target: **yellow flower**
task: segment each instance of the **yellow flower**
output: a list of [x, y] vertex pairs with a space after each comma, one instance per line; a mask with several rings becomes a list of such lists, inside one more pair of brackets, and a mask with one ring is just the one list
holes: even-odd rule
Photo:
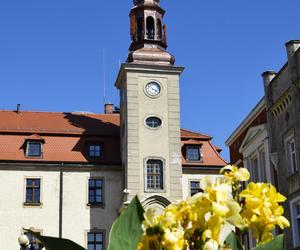
[[250, 175], [249, 171], [245, 168], [239, 168], [236, 166], [228, 165], [224, 167], [220, 170], [221, 175], [222, 174], [224, 174], [225, 178], [226, 178], [231, 182], [233, 183], [238, 182], [242, 182], [246, 181], [250, 179]]
[[213, 240], [210, 240], [206, 242], [203, 248], [203, 250], [218, 250], [219, 248], [219, 246], [217, 242]]
[[277, 192], [275, 187], [270, 184], [262, 183], [255, 183], [251, 182], [247, 187], [247, 188], [240, 193], [240, 197], [243, 197], [245, 200], [245, 204], [243, 210], [241, 214], [245, 221], [247, 225], [252, 231], [254, 236], [259, 244], [268, 242], [274, 238], [271, 232], [275, 227], [277, 225], [282, 229], [290, 226], [288, 220], [282, 216], [284, 212], [283, 207], [279, 205], [279, 202], [283, 202], [287, 199], [282, 195]]
[[180, 230], [176, 229], [169, 230], [171, 229], [166, 229], [163, 239], [163, 245], [164, 249], [173, 250], [182, 250], [184, 245], [184, 232], [182, 229]]

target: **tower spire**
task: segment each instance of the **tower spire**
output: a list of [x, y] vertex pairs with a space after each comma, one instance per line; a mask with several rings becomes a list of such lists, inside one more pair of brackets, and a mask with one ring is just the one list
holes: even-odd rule
[[127, 61], [130, 63], [155, 64], [162, 65], [173, 65], [175, 61], [174, 57], [166, 51], [167, 46], [166, 35], [166, 25], [163, 25], [163, 18], [166, 11], [160, 7], [160, 0], [133, 0], [134, 6], [131, 10], [130, 15], [130, 31], [132, 43], [129, 49], [129, 53]]

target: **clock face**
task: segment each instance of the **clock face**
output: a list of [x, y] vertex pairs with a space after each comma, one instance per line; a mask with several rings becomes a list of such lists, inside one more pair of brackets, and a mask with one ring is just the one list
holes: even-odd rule
[[145, 88], [148, 95], [152, 96], [156, 96], [160, 93], [161, 89], [160, 85], [156, 82], [149, 82], [146, 86], [146, 88]]

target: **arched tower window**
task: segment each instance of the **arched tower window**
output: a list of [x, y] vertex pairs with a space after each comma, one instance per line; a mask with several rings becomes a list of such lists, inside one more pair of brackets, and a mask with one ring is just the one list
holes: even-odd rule
[[162, 24], [160, 20], [161, 19], [157, 19], [157, 39], [160, 40], [162, 39]]
[[146, 23], [146, 27], [147, 31], [146, 36], [147, 34], [147, 39], [152, 39], [153, 41], [154, 37], [155, 31], [154, 25], [155, 27], [154, 22], [154, 18], [150, 16], [148, 18], [147, 16]]
[[144, 24], [143, 17], [138, 17], [137, 20], [137, 40], [142, 40], [143, 36], [143, 31], [144, 27], [143, 29]]

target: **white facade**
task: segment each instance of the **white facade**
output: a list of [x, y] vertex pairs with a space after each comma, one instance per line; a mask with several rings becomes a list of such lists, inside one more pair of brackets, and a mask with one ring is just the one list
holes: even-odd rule
[[244, 162], [244, 166], [248, 169], [251, 174], [251, 180], [257, 182], [268, 182], [273, 183], [272, 179], [273, 180], [271, 168], [271, 161], [270, 159], [268, 135], [266, 124], [263, 124], [252, 127], [250, 127], [239, 150], [243, 156]]
[[[1, 192], [2, 201], [0, 204], [0, 216], [1, 220], [0, 227], [0, 246], [5, 246], [5, 249], [19, 249], [19, 245], [17, 239], [19, 235], [23, 233], [23, 228], [36, 230], [43, 234], [55, 237], [59, 237], [60, 199], [60, 171], [56, 169], [42, 166], [30, 168], [28, 170], [20, 165], [9, 170], [0, 171], [0, 178], [3, 180], [0, 184], [0, 188], [7, 192]], [[87, 233], [91, 231], [99, 232], [103, 232], [105, 237], [104, 244], [107, 245], [110, 227], [117, 216], [121, 204], [122, 184], [121, 171], [101, 171], [85, 170], [81, 168], [80, 170], [66, 169], [63, 174], [62, 233], [62, 237], [71, 239], [85, 248], [87, 248]], [[104, 203], [102, 207], [92, 207], [88, 205], [88, 180], [91, 178], [103, 178], [104, 182]], [[26, 178], [40, 178], [41, 182], [40, 186], [41, 194], [41, 205], [35, 206], [25, 205], [26, 182]], [[44, 169], [38, 172], [38, 168]]]

